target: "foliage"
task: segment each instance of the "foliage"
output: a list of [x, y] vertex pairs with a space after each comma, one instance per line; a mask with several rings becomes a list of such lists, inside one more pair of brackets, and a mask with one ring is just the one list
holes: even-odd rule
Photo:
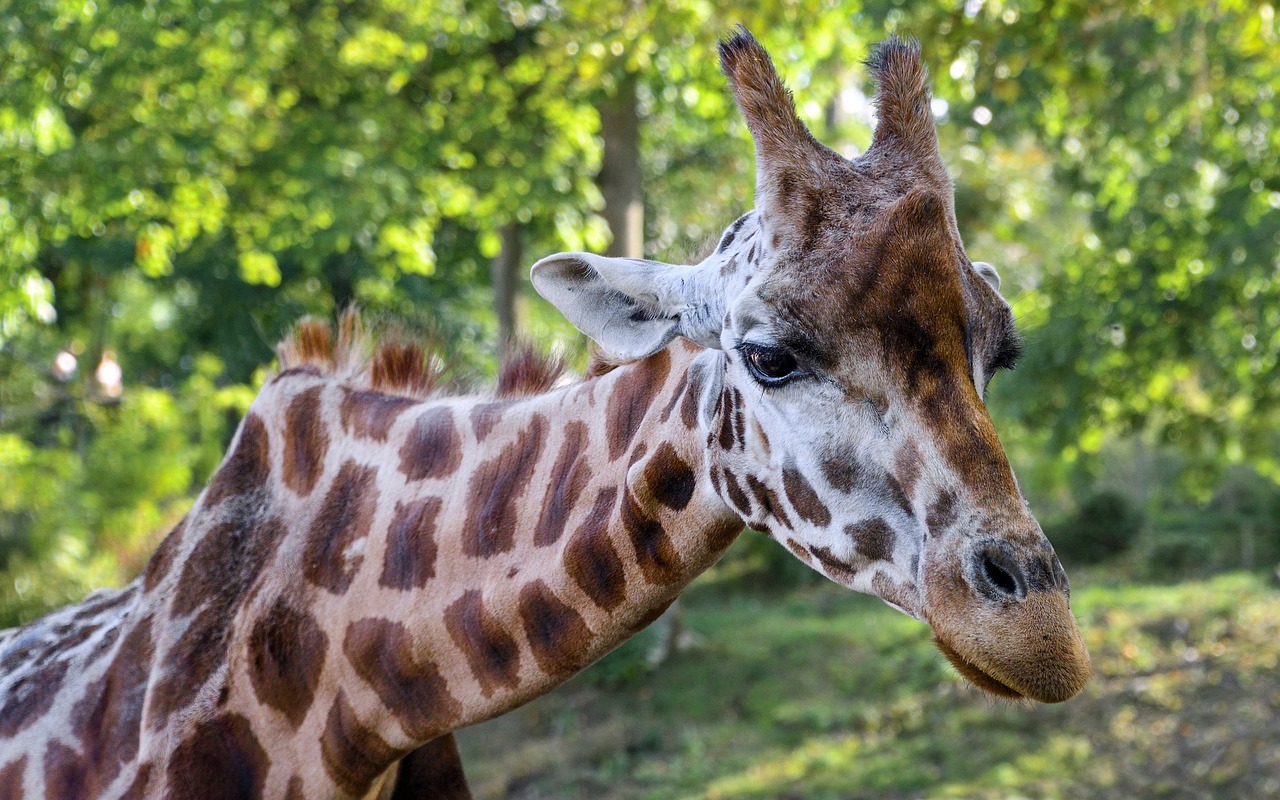
[[1075, 513], [1047, 532], [1058, 554], [1068, 568], [1075, 564], [1095, 564], [1117, 557], [1128, 550], [1143, 527], [1142, 515], [1129, 498], [1116, 491], [1104, 490], [1088, 498]]
[[[634, 81], [641, 113], [647, 249], [658, 258], [682, 259], [750, 205], [751, 148], [713, 57], [717, 38], [741, 21], [772, 49], [815, 134], [847, 153], [867, 144], [873, 119], [861, 57], [890, 30], [919, 36], [936, 78], [941, 146], [956, 176], [958, 219], [972, 255], [997, 263], [1031, 346], [1016, 374], [995, 380], [989, 400], [1028, 495], [1050, 518], [1068, 516], [1108, 478], [1108, 451], [1122, 441], [1173, 452], [1157, 482], [1132, 493], [1149, 523], [1124, 563], [1136, 571], [1266, 566], [1280, 558], [1271, 509], [1249, 517], [1220, 500], [1242, 469], [1262, 481], [1249, 497], [1274, 495], [1280, 449], [1280, 186], [1275, 9], [1270, 4], [979, 0], [953, 5], [775, 0], [747, 9], [717, 0], [461, 4], [457, 0], [284, 3], [23, 0], [0, 5], [0, 386], [0, 626], [137, 570], [148, 547], [208, 477], [282, 330], [304, 313], [326, 314], [351, 301], [435, 331], [464, 371], [493, 374], [495, 348], [487, 272], [503, 223], [520, 223], [528, 254], [605, 246], [609, 233], [599, 215], [599, 103]], [[802, 574], [773, 543], [751, 539], [725, 567], [786, 585]], [[579, 353], [570, 326], [527, 292], [520, 304], [525, 336]], [[93, 373], [107, 358], [123, 367], [123, 396], [105, 395]], [[72, 375], [54, 375], [60, 352], [79, 359]]]

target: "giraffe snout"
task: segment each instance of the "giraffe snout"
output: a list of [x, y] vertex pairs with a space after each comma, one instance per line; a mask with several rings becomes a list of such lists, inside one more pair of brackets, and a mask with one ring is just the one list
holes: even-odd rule
[[1067, 578], [1050, 545], [1042, 537], [1038, 540], [981, 539], [965, 549], [934, 562], [926, 576], [927, 617], [934, 630], [937, 647], [966, 679], [985, 691], [1001, 696], [1032, 699], [1042, 702], [1060, 702], [1077, 694], [1086, 684], [1092, 670], [1082, 636], [1070, 608]]

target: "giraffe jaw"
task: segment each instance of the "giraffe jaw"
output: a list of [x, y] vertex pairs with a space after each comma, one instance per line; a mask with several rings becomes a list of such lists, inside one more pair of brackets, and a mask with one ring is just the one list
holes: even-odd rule
[[1023, 699], [1027, 696], [1011, 687], [985, 671], [951, 647], [942, 638], [935, 636], [935, 645], [959, 673], [976, 687], [988, 693], [999, 697], [1011, 699]]

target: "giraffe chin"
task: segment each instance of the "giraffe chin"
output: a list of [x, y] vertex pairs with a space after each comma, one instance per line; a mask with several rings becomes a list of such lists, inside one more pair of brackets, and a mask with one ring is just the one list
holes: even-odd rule
[[992, 695], [1009, 699], [1025, 699], [1026, 695], [1011, 687], [986, 672], [956, 651], [940, 638], [935, 637], [935, 644], [938, 649], [964, 678], [978, 688]]

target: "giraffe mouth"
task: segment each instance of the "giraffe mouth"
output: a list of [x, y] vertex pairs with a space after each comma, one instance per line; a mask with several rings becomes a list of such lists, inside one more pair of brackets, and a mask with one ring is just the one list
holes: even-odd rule
[[964, 678], [980, 689], [993, 695], [1011, 699], [1023, 699], [1025, 695], [986, 672], [953, 648], [939, 637], [935, 637], [935, 644], [940, 651]]

